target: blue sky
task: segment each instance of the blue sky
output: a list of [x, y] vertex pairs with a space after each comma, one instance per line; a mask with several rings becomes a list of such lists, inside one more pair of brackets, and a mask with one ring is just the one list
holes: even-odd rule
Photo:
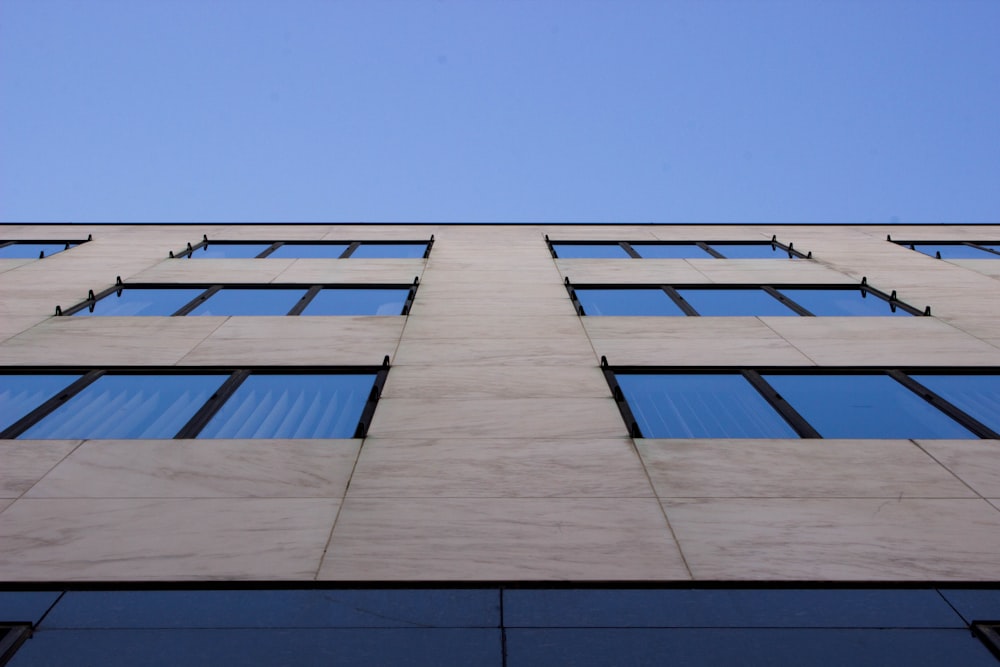
[[498, 1], [4, 0], [0, 3], [0, 221], [313, 221], [1000, 222], [1000, 3], [993, 0], [681, 1]]

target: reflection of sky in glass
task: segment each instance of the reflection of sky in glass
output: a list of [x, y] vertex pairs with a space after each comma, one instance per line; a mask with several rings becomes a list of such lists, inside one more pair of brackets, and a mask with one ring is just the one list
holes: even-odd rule
[[354, 436], [363, 409], [374, 383], [375, 375], [286, 375], [254, 374], [247, 378], [200, 433], [198, 438], [350, 438]]
[[975, 436], [920, 397], [886, 375], [792, 375], [772, 374], [764, 377], [783, 398], [791, 404], [824, 438], [974, 438]]
[[223, 288], [189, 313], [191, 315], [202, 316], [286, 315], [305, 294], [306, 289], [281, 289]]
[[316, 243], [306, 244], [291, 244], [287, 243], [278, 247], [274, 252], [269, 254], [267, 258], [339, 258], [342, 253], [348, 248], [348, 244], [320, 244]]
[[1000, 255], [995, 255], [977, 248], [960, 244], [913, 244], [915, 250], [934, 258], [939, 251], [942, 259], [979, 259], [1000, 258]]
[[710, 243], [709, 245], [727, 258], [764, 258], [789, 259], [790, 255], [787, 251], [767, 243], [755, 244], [742, 244]]
[[1000, 432], [1000, 376], [996, 375], [910, 375], [913, 379], [927, 387], [996, 432]]
[[630, 316], [647, 315], [684, 315], [683, 311], [661, 289], [597, 289], [584, 288], [574, 290], [587, 316], [607, 316], [626, 315]]
[[409, 294], [408, 289], [336, 289], [331, 288], [321, 290], [308, 304], [301, 315], [374, 315], [397, 316], [402, 314], [402, 309]]
[[817, 316], [912, 316], [908, 312], [898, 307], [893, 311], [888, 302], [870, 294], [863, 296], [861, 289], [796, 289], [780, 288], [779, 292], [787, 296]]
[[616, 376], [644, 438], [797, 438], [797, 434], [752, 386], [745, 378], [736, 374], [618, 374]]
[[115, 292], [95, 302], [93, 313], [88, 307], [74, 313], [75, 316], [169, 316], [206, 290], [202, 288], [176, 289], [124, 288], [121, 293]]
[[81, 375], [17, 375], [0, 375], [0, 430], [5, 429], [79, 378]]
[[796, 313], [761, 289], [679, 289], [678, 293], [702, 316], [754, 316], [777, 315], [796, 315]]
[[106, 375], [99, 378], [20, 436], [24, 439], [173, 438], [228, 376], [216, 374], [212, 375]]
[[594, 244], [575, 244], [553, 243], [552, 245], [556, 253], [559, 258], [630, 258], [630, 256], [618, 243]]
[[208, 245], [197, 248], [189, 255], [192, 258], [254, 258], [269, 248], [273, 245], [268, 243], [262, 244], [211, 243], [210, 243]]
[[[66, 243], [17, 243], [4, 247], [0, 247], [0, 258], [32, 258], [37, 259], [43, 251], [46, 257], [62, 251], [66, 249]], [[78, 244], [70, 244], [71, 248]]]
[[427, 243], [396, 243], [386, 244], [362, 243], [350, 256], [350, 258], [423, 258], [427, 248]]
[[713, 257], [700, 247], [694, 244], [637, 244], [633, 243], [632, 247], [642, 258], [708, 258]]
[[[1000, 244], [983, 244], [983, 247], [985, 247], [990, 249], [996, 252], [1000, 253]], [[994, 257], [996, 258], [1000, 258], [1000, 254]]]

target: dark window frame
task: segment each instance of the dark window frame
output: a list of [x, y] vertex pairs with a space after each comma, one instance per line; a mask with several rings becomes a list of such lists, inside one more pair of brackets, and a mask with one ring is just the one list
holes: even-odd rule
[[885, 238], [888, 241], [925, 255], [942, 259], [939, 250], [933, 256], [923, 253], [915, 248], [916, 245], [937, 245], [946, 246], [950, 245], [971, 247], [981, 251], [987, 253], [1000, 257], [1000, 252], [991, 248], [985, 247], [987, 245], [1000, 245], [1000, 241], [984, 241], [948, 240], [895, 240], [891, 238], [891, 233]]
[[244, 381], [252, 375], [334, 375], [371, 374], [375, 376], [373, 386], [360, 416], [353, 438], [365, 438], [390, 369], [390, 358], [386, 354], [381, 365], [347, 366], [249, 366], [241, 368], [230, 366], [180, 367], [163, 366], [123, 367], [108, 366], [98, 369], [90, 367], [12, 367], [0, 368], [0, 375], [80, 374], [80, 377], [0, 432], [0, 439], [15, 439], [100, 378], [106, 375], [228, 375], [221, 385], [171, 439], [194, 439]]
[[556, 244], [562, 245], [597, 246], [618, 245], [632, 259], [656, 259], [654, 258], [643, 258], [635, 248], [646, 245], [653, 246], [695, 246], [706, 252], [711, 258], [722, 259], [728, 259], [721, 253], [711, 247], [712, 244], [769, 246], [773, 249], [779, 249], [787, 252], [789, 258], [812, 259], [812, 252], [803, 253], [795, 249], [793, 243], [786, 244], [778, 241], [775, 234], [770, 241], [748, 240], [679, 241], [658, 241], [644, 240], [628, 241], [606, 240], [553, 240], [546, 234], [544, 238], [552, 257], [556, 259], [567, 259], [559, 257], [555, 248]]
[[299, 316], [314, 298], [323, 290], [351, 289], [366, 290], [409, 290], [400, 315], [405, 316], [409, 314], [419, 285], [419, 277], [414, 277], [413, 283], [279, 283], [215, 283], [207, 282], [185, 283], [124, 283], [118, 275], [115, 285], [95, 293], [94, 290], [89, 290], [87, 299], [64, 310], [57, 305], [55, 311], [55, 316], [69, 316], [88, 308], [93, 312], [97, 302], [104, 298], [128, 289], [203, 289], [201, 293], [182, 306], [167, 317], [176, 317], [185, 316], [222, 289], [303, 290], [307, 291], [286, 314], [277, 316]]
[[392, 239], [350, 240], [243, 240], [210, 240], [204, 234], [202, 240], [194, 244], [188, 243], [185, 249], [177, 253], [169, 252], [169, 258], [191, 258], [196, 251], [214, 244], [239, 245], [257, 245], [266, 244], [270, 246], [257, 255], [254, 259], [266, 258], [280, 247], [288, 245], [329, 245], [334, 246], [347, 245], [347, 248], [337, 257], [328, 259], [348, 259], [362, 245], [399, 245], [426, 244], [422, 259], [428, 259], [436, 237], [432, 233], [429, 239], [406, 240]]
[[633, 290], [638, 289], [654, 290], [660, 289], [688, 316], [701, 316], [697, 311], [677, 290], [691, 290], [755, 289], [763, 291], [786, 306], [799, 316], [819, 317], [796, 302], [790, 297], [779, 292], [782, 289], [823, 290], [859, 290], [864, 295], [869, 295], [887, 302], [892, 312], [897, 308], [916, 316], [931, 316], [930, 305], [921, 310], [898, 299], [896, 290], [887, 293], [868, 284], [866, 277], [858, 284], [786, 283], [699, 283], [695, 284], [681, 283], [587, 283], [573, 284], [567, 276], [564, 283], [578, 316], [588, 316], [576, 293], [577, 289]]
[[[64, 247], [57, 252], [46, 255], [42, 250], [38, 258], [39, 260], [68, 250], [93, 240], [92, 234], [88, 234], [87, 239], [26, 239], [0, 240], [0, 248], [4, 248], [19, 245], [43, 244], [54, 245], [63, 245]], [[11, 258], [0, 258], [1, 259], [13, 259]]]
[[910, 375], [1000, 375], [1000, 368], [910, 367], [901, 368], [873, 367], [786, 367], [708, 366], [612, 366], [603, 355], [600, 366], [630, 436], [634, 438], [644, 437], [620, 386], [616, 378], [617, 373], [624, 375], [715, 374], [742, 375], [802, 439], [823, 439], [819, 432], [783, 398], [765, 379], [763, 375], [884, 375], [894, 380], [939, 411], [981, 439], [1000, 439], [1000, 434], [957, 407], [940, 395], [913, 379]]
[[5, 621], [0, 622], [0, 665], [6, 665], [25, 641], [31, 637], [33, 630], [33, 624], [29, 622], [13, 621], [15, 622]]

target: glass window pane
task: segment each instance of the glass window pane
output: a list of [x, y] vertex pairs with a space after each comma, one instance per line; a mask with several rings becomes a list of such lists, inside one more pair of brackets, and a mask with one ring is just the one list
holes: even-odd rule
[[1000, 432], [1000, 376], [994, 375], [912, 375], [913, 379], [924, 385], [976, 419], [995, 431]]
[[[980, 244], [984, 247], [988, 248], [994, 251], [995, 252], [1000, 253], [1000, 244]], [[994, 256], [994, 258], [1000, 257], [1000, 255], [996, 255], [998, 256]]]
[[551, 244], [559, 258], [630, 258], [630, 256], [618, 243], [592, 244], [573, 244], [555, 243]]
[[[32, 258], [36, 259], [40, 257], [40, 253], [44, 253], [46, 257], [65, 250], [67, 245], [64, 241], [55, 243], [15, 243], [11, 245], [0, 248], [0, 258]], [[69, 244], [72, 247], [79, 244]]]
[[928, 244], [921, 243], [917, 244], [913, 244], [913, 249], [924, 254], [934, 257], [939, 251], [942, 259], [986, 259], [998, 256], [980, 249], [961, 244]]
[[763, 290], [756, 288], [750, 289], [679, 289], [678, 293], [702, 316], [759, 316], [774, 315], [783, 316], [796, 315], [796, 313]]
[[211, 316], [286, 315], [305, 294], [306, 289], [270, 289], [240, 288], [223, 288], [189, 313], [196, 316]]
[[711, 258], [712, 256], [705, 250], [695, 244], [639, 244], [633, 243], [632, 247], [642, 258]]
[[777, 291], [787, 296], [817, 316], [912, 316], [909, 312], [897, 307], [893, 310], [888, 302], [878, 297], [866, 294], [861, 289], [793, 289], [783, 288]]
[[12, 375], [0, 375], [0, 430], [4, 430], [78, 379], [81, 375], [28, 375], [14, 374]]
[[322, 244], [318, 243], [302, 244], [291, 244], [287, 243], [280, 246], [272, 253], [268, 255], [268, 258], [337, 258], [347, 249], [348, 244]]
[[350, 258], [423, 258], [427, 248], [427, 243], [396, 243], [386, 244], [362, 243], [350, 256]]
[[212, 375], [106, 375], [99, 378], [19, 437], [24, 439], [173, 438], [228, 376], [213, 373]]
[[606, 316], [625, 315], [629, 316], [656, 315], [683, 316], [684, 312], [674, 302], [669, 296], [660, 289], [593, 289], [584, 288], [574, 290], [587, 316]]
[[328, 288], [320, 291], [309, 303], [301, 315], [363, 315], [400, 316], [410, 291], [406, 289], [342, 289]]
[[211, 243], [196, 249], [188, 256], [194, 258], [254, 258], [261, 253], [271, 247], [272, 243], [245, 244], [229, 243]]
[[352, 438], [374, 383], [375, 375], [279, 375], [261, 374], [248, 377], [199, 434], [200, 438]]
[[795, 258], [794, 255], [790, 255], [787, 251], [769, 243], [740, 244], [726, 243], [711, 243], [710, 246], [721, 254], [726, 258], [765, 258], [784, 259]]
[[764, 377], [824, 438], [975, 438], [973, 434], [887, 375], [790, 375], [772, 374]]
[[125, 288], [97, 301], [92, 312], [89, 307], [73, 313], [76, 316], [170, 316], [206, 290], [202, 288], [178, 289]]
[[651, 438], [794, 438], [798, 435], [752, 386], [745, 378], [737, 374], [620, 374], [616, 377], [644, 437]]

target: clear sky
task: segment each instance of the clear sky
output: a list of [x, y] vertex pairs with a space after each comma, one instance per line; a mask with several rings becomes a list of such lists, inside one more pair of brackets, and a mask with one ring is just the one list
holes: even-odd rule
[[993, 0], [586, 1], [408, 0], [0, 0], [0, 221], [338, 221], [1000, 222], [1000, 2]]

